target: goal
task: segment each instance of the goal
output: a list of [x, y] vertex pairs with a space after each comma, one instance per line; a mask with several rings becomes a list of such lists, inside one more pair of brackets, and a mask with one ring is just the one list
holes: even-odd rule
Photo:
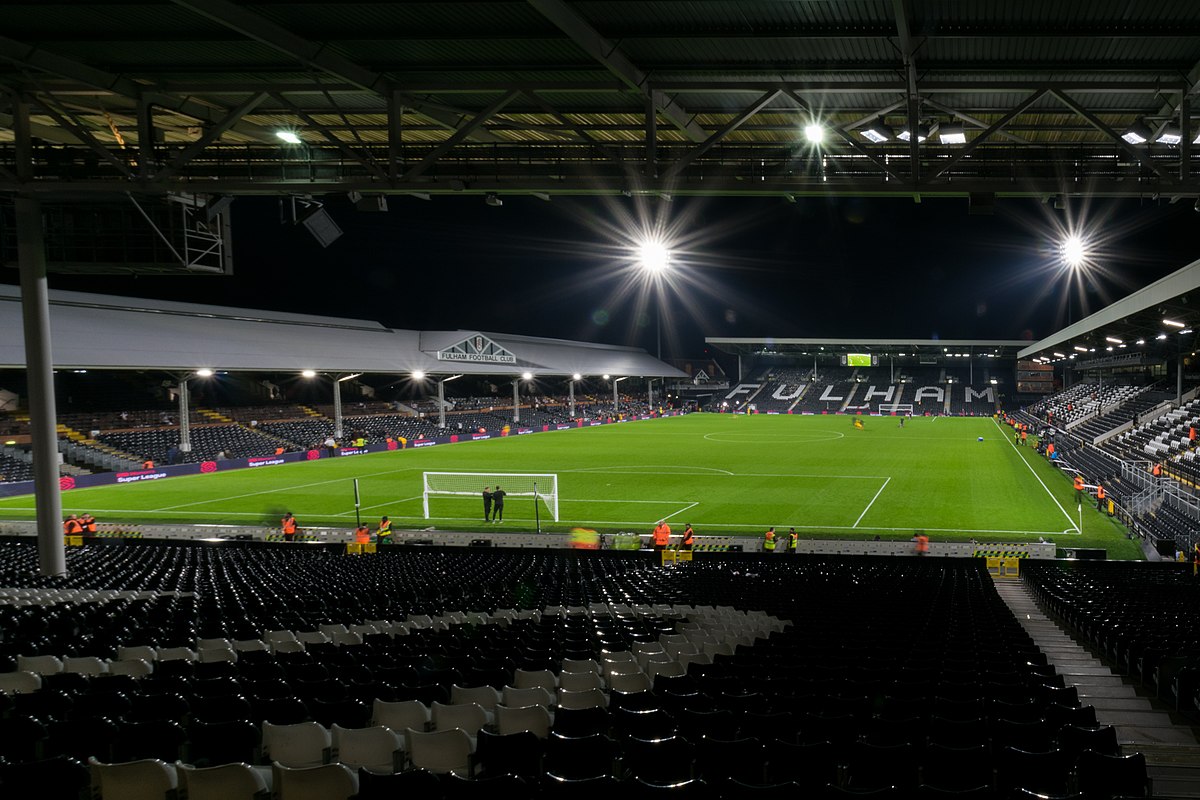
[[913, 416], [913, 404], [878, 404], [878, 411], [880, 415], [887, 415], [892, 414]]
[[503, 473], [424, 472], [422, 499], [425, 520], [430, 518], [430, 497], [446, 496], [475, 497], [481, 501], [484, 487], [501, 486], [507, 498], [528, 497], [535, 498], [535, 502], [543, 502], [552, 520], [559, 521], [557, 474]]

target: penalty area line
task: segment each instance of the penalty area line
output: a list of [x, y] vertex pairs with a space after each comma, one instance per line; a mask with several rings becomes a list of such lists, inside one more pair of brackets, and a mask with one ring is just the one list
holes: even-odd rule
[[884, 480], [884, 482], [880, 488], [852, 526], [850, 528], [856, 528], [861, 520], [867, 513], [886, 487], [890, 481], [890, 476]]

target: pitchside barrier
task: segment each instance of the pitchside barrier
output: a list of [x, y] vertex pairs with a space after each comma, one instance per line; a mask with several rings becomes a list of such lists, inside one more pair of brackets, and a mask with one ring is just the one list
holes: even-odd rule
[[[359, 447], [343, 447], [331, 451], [324, 447], [274, 455], [175, 465], [166, 465], [148, 469], [60, 477], [60, 489], [66, 491], [77, 488], [137, 483], [184, 475], [206, 474], [233, 470], [268, 467], [288, 463], [357, 456], [366, 454], [483, 440], [620, 423], [664, 417], [682, 416], [684, 412], [670, 411], [664, 413], [589, 420], [581, 419], [568, 423], [530, 427], [515, 426], [507, 430], [479, 433], [462, 432], [438, 437], [375, 443]], [[34, 493], [34, 481], [0, 483], [0, 498]]]
[[[278, 527], [217, 525], [160, 525], [100, 524], [97, 537], [82, 537], [82, 543], [116, 543], [124, 539], [284, 542]], [[433, 530], [397, 531], [393, 533], [393, 544], [378, 547], [384, 551], [390, 546], [433, 546], [531, 548], [573, 548], [578, 546], [571, 533], [497, 532], [468, 532]], [[1024, 559], [1052, 559], [1056, 557], [1056, 546], [1051, 543], [984, 545], [968, 542], [931, 542], [929, 557]], [[914, 543], [900, 541], [799, 540], [797, 552], [805, 554], [914, 556]], [[707, 553], [763, 553], [761, 538], [734, 536], [697, 536], [692, 554], [702, 556]], [[317, 544], [354, 545], [354, 535], [351, 529], [304, 528], [295, 541], [298, 545]], [[650, 534], [623, 533], [600, 536], [600, 549], [638, 551], [650, 548]], [[0, 521], [0, 536], [36, 537], [36, 524], [31, 521]], [[792, 554], [781, 543], [771, 557], [784, 558]], [[677, 542], [674, 538], [669, 551], [678, 552]]]

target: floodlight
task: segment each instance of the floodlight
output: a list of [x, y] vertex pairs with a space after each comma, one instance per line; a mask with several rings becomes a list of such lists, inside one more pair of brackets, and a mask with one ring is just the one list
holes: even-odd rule
[[314, 203], [295, 220], [303, 225], [322, 247], [327, 247], [339, 238], [342, 234], [341, 229], [325, 210], [322, 205]]
[[1156, 140], [1157, 143], [1168, 145], [1178, 145], [1182, 139], [1182, 132], [1180, 126], [1173, 124], [1168, 124], [1163, 129]]
[[1180, 335], [1192, 333], [1192, 329], [1188, 328], [1186, 328], [1179, 331]]
[[1113, 337], [1106, 337], [1106, 341], [1115, 344], [1122, 344], [1123, 340]]
[[1136, 343], [1140, 346], [1144, 346], [1145, 344], [1145, 340], [1141, 338], [1139, 338]]
[[580, 373], [574, 373], [572, 377], [572, 380], [577, 381], [582, 379], [582, 377]]
[[196, 375], [199, 377], [210, 377], [214, 374], [212, 369], [206, 368], [201, 368], [196, 371]]
[[638, 264], [649, 273], [660, 274], [669, 269], [671, 252], [661, 241], [653, 240], [648, 240], [638, 244]]
[[1161, 322], [1166, 325], [1179, 328], [1184, 328], [1186, 324], [1173, 320], [1164, 318]]
[[310, 369], [306, 369], [301, 372], [302, 377], [310, 379], [316, 377], [316, 372]]
[[1164, 340], [1168, 338], [1166, 334], [1165, 333], [1161, 333], [1156, 336], [1156, 340]]
[[1087, 258], [1087, 250], [1086, 245], [1083, 239], [1077, 235], [1072, 234], [1063, 241], [1060, 247], [1060, 253], [1063, 261], [1071, 267], [1076, 268], [1083, 265]]
[[939, 140], [941, 144], [966, 144], [965, 130], [963, 125], [959, 123], [942, 124], [939, 128]]
[[411, 374], [412, 379], [419, 381], [424, 380], [426, 376], [425, 372], [421, 370], [414, 370]]
[[[917, 130], [917, 139], [918, 143], [924, 142], [931, 134], [931, 127], [928, 125], [918, 125]], [[906, 128], [897, 135], [897, 139], [907, 142], [911, 140], [911, 132]]]
[[1128, 128], [1120, 137], [1129, 144], [1136, 145], [1143, 144], [1150, 140], [1153, 134], [1150, 128], [1146, 123], [1144, 119], [1138, 119], [1135, 123]]
[[277, 137], [286, 143], [295, 145], [301, 143], [301, 139], [294, 131], [288, 130], [281, 130], [276, 132]]
[[532, 380], [533, 376], [531, 372], [526, 371], [521, 374], [522, 379], [527, 381]]
[[1082, 346], [1076, 345], [1075, 347], [1074, 345], [1074, 350], [1085, 353], [1089, 351], [1088, 350], [1087, 348]]
[[605, 380], [606, 381], [610, 379], [610, 375], [606, 374], [605, 373], [602, 377], [604, 381]]
[[1053, 355], [1058, 358], [1065, 358], [1066, 356], [1067, 355], [1058, 352], [1054, 352]]
[[813, 144], [819, 144], [824, 141], [825, 133], [825, 127], [818, 123], [813, 122], [808, 124], [804, 127], [804, 134], [807, 141]]
[[890, 140], [894, 137], [894, 133], [885, 123], [883, 118], [879, 117], [873, 122], [858, 131], [868, 142], [878, 143]]

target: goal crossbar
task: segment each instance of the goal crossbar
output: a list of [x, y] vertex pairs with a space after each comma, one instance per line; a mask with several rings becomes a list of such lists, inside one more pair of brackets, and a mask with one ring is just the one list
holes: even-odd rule
[[878, 411], [881, 415], [888, 414], [904, 414], [913, 415], [913, 404], [884, 403], [878, 404]]
[[482, 498], [485, 487], [491, 489], [502, 488], [506, 497], [531, 497], [544, 504], [553, 521], [559, 521], [558, 488], [558, 475], [553, 473], [498, 473], [476, 472], [423, 472], [422, 500], [425, 519], [430, 519], [429, 497], [445, 496], [474, 497]]

